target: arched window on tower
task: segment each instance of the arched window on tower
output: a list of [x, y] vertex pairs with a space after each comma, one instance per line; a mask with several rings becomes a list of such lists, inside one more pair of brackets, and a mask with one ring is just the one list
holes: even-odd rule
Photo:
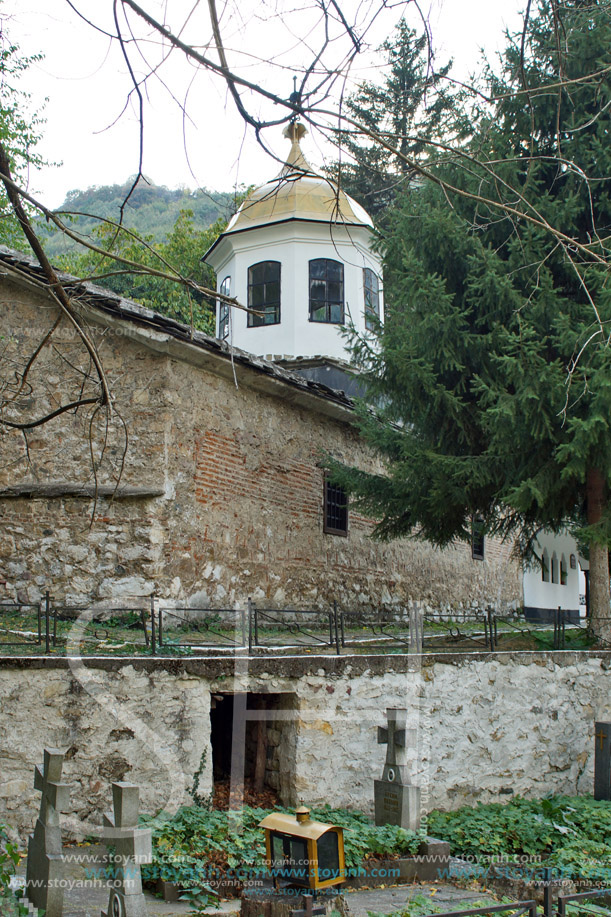
[[344, 267], [342, 263], [328, 259], [314, 259], [309, 262], [309, 321], [343, 324], [344, 320]]
[[546, 548], [543, 552], [541, 560], [541, 577], [543, 582], [550, 582], [550, 571], [549, 554]]
[[379, 281], [377, 275], [369, 268], [364, 268], [363, 273], [365, 323], [367, 330], [372, 330], [376, 328], [376, 323], [380, 316], [379, 291]]
[[[229, 337], [230, 321], [230, 306], [219, 300], [219, 315], [218, 338], [224, 340]], [[219, 289], [219, 293], [229, 297], [231, 294], [231, 279], [228, 275], [223, 281]]]
[[248, 307], [256, 312], [248, 312], [247, 327], [255, 327], [280, 323], [280, 262], [274, 261], [263, 261], [248, 267]]

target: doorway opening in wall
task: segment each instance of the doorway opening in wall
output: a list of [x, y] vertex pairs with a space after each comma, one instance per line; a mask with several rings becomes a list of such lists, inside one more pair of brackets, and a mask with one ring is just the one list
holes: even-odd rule
[[295, 778], [296, 760], [297, 695], [292, 693], [247, 692], [237, 693], [214, 692], [211, 697], [211, 737], [214, 805], [218, 808], [244, 804], [265, 807], [270, 807], [279, 804], [290, 806], [296, 804]]

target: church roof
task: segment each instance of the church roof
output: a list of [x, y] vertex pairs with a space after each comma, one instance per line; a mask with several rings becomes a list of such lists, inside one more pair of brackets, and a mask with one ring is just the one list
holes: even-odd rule
[[225, 235], [289, 220], [297, 220], [372, 227], [373, 223], [367, 212], [332, 181], [315, 171], [305, 158], [301, 149], [300, 141], [307, 131], [301, 123], [293, 120], [283, 133], [291, 142], [291, 149], [284, 165], [278, 176], [255, 189], [243, 203], [228, 225]]
[[[112, 321], [129, 322], [133, 330], [124, 336], [132, 340], [139, 340], [144, 346], [205, 367], [219, 375], [236, 380], [236, 369], [241, 382], [247, 382], [251, 388], [270, 394], [344, 421], [353, 411], [354, 401], [348, 394], [280, 366], [273, 362], [250, 354], [137, 303], [87, 281], [82, 281], [61, 271], [55, 271], [67, 291], [77, 301], [79, 311], [87, 316], [90, 321], [100, 321], [107, 327]], [[0, 281], [11, 281], [41, 293], [49, 284], [36, 258], [0, 245]]]

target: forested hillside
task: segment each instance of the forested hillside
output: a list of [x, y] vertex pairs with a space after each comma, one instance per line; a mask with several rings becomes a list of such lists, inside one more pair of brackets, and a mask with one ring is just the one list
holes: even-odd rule
[[[199, 229], [206, 229], [219, 218], [227, 219], [233, 214], [235, 197], [233, 193], [183, 189], [172, 190], [165, 187], [141, 181], [130, 197], [124, 212], [124, 224], [142, 236], [152, 236], [155, 242], [165, 242], [173, 229], [180, 211], [187, 210], [192, 212], [194, 225]], [[92, 229], [100, 223], [94, 216], [118, 221], [121, 206], [131, 188], [132, 178], [121, 185], [94, 186], [87, 189], [70, 191], [59, 210], [82, 213], [72, 225], [80, 231]], [[46, 237], [45, 247], [49, 256], [53, 258], [74, 248], [74, 244], [58, 233], [49, 234], [45, 224], [40, 230]]]
[[[105, 287], [206, 332], [214, 334], [215, 298], [207, 297], [200, 289], [155, 274], [160, 271], [214, 290], [217, 283], [212, 269], [201, 263], [201, 258], [225, 227], [228, 220], [243, 198], [229, 193], [216, 193], [201, 189], [192, 192], [186, 189], [173, 190], [142, 181], [133, 192], [124, 208], [122, 226], [131, 231], [116, 230], [115, 226], [132, 184], [131, 178], [122, 185], [92, 187], [84, 191], [71, 191], [59, 211], [65, 222], [97, 247], [110, 253], [104, 255], [82, 246], [59, 231], [51, 231], [44, 222], [37, 226], [47, 253], [56, 266], [77, 277], [98, 278]], [[123, 259], [139, 268], [125, 270], [122, 261], [115, 258]]]

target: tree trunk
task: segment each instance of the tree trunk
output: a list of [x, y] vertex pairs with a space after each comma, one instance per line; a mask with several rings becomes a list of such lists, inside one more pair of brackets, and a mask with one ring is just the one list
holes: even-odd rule
[[[611, 600], [609, 570], [609, 553], [607, 544], [591, 542], [589, 552], [590, 608], [590, 624], [594, 632], [603, 639], [611, 641], [611, 613], [610, 606]], [[606, 499], [605, 477], [597, 468], [590, 468], [587, 472], [586, 482], [587, 502], [587, 520], [589, 525], [595, 525], [601, 521]]]

